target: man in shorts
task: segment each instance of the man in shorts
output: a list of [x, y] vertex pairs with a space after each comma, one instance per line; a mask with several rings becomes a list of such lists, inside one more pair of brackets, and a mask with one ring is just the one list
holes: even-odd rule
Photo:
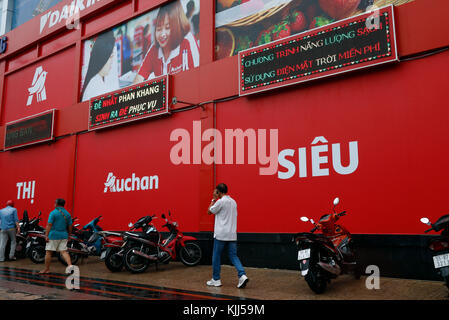
[[49, 273], [53, 251], [60, 252], [60, 253], [66, 262], [68, 266], [71, 266], [71, 260], [67, 250], [67, 241], [72, 229], [72, 220], [69, 212], [64, 209], [65, 201], [66, 200], [57, 198], [55, 202], [55, 209], [50, 213], [46, 229], [45, 235], [47, 243], [46, 246], [45, 269], [39, 272], [42, 274]]

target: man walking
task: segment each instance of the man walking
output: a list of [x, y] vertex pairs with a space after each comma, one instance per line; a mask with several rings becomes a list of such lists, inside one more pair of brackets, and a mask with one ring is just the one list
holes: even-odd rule
[[0, 262], [5, 262], [5, 249], [9, 238], [11, 241], [9, 256], [9, 260], [16, 260], [15, 256], [16, 242], [16, 233], [20, 232], [19, 222], [16, 208], [14, 208], [14, 204], [12, 200], [7, 200], [6, 207], [0, 210], [0, 226], [1, 230], [0, 235]]
[[213, 270], [213, 278], [207, 282], [207, 286], [213, 286], [217, 287], [222, 285], [220, 278], [221, 266], [221, 255], [224, 248], [227, 244], [228, 250], [228, 254], [231, 262], [237, 270], [238, 276], [238, 288], [244, 288], [249, 280], [237, 255], [237, 247], [236, 243], [237, 239], [237, 205], [234, 199], [227, 195], [228, 191], [228, 187], [223, 182], [217, 185], [214, 191], [212, 200], [208, 210], [208, 214], [215, 214], [214, 237], [214, 242], [212, 262]]
[[72, 220], [69, 212], [64, 207], [65, 203], [65, 199], [56, 199], [55, 204], [55, 209], [50, 213], [45, 233], [47, 243], [46, 246], [45, 269], [39, 272], [41, 274], [49, 273], [52, 255], [54, 251], [60, 252], [69, 267], [71, 266], [71, 261], [70, 256], [67, 251], [67, 243], [68, 237], [72, 230]]

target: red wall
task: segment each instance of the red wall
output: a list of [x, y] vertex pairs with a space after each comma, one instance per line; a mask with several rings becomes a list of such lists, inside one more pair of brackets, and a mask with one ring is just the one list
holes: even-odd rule
[[[1, 200], [0, 207], [3, 207], [5, 202], [9, 199], [14, 200], [15, 206], [18, 210], [20, 219], [24, 210], [28, 211], [30, 217], [36, 216], [40, 210], [42, 212], [43, 222], [46, 222], [48, 215], [54, 208], [54, 202], [56, 198], [63, 198], [67, 201], [66, 207], [71, 208], [73, 203], [72, 198], [73, 194], [74, 154], [76, 136], [59, 139], [52, 143], [46, 143], [16, 150], [0, 153], [0, 159], [1, 177], [0, 190]], [[17, 184], [25, 182], [27, 188], [31, 186], [31, 181], [35, 181], [34, 194], [33, 198], [31, 187], [29, 192], [24, 193], [23, 187], [20, 187], [20, 194]]]
[[[170, 163], [170, 134], [173, 129], [188, 127], [199, 115], [198, 109], [188, 112], [176, 113], [163, 119], [148, 120], [111, 129], [78, 135], [75, 188], [75, 203], [73, 214], [86, 220], [102, 214], [102, 227], [117, 230], [126, 230], [128, 223], [148, 214], [156, 214], [159, 218], [162, 213], [167, 214], [169, 210], [184, 230], [199, 231], [199, 220], [200, 213], [198, 199], [200, 174], [197, 166], [176, 166]], [[139, 178], [157, 175], [159, 183], [157, 190], [154, 183], [152, 190], [137, 190], [137, 180], [134, 185], [134, 191], [112, 192], [108, 189], [104, 192], [108, 174], [112, 172], [118, 178], [131, 178], [133, 173]], [[132, 182], [128, 182], [128, 187], [132, 187]]]
[[[298, 221], [303, 215], [316, 219], [331, 210], [333, 197], [341, 198], [339, 209], [348, 211], [348, 216], [344, 218], [344, 223], [353, 233], [422, 233], [424, 228], [418, 219], [426, 215], [433, 221], [448, 211], [449, 169], [446, 162], [449, 157], [449, 128], [446, 123], [449, 116], [446, 99], [448, 87], [440, 85], [447, 82], [449, 51], [424, 59], [400, 63], [395, 65], [327, 80], [275, 93], [271, 92], [220, 104], [217, 108], [217, 127], [222, 132], [227, 128], [252, 128], [279, 129], [279, 150], [295, 149], [295, 156], [286, 158], [295, 164], [296, 170], [295, 175], [289, 179], [259, 175], [259, 165], [220, 165], [217, 169], [217, 182], [224, 181], [239, 204], [239, 232], [296, 232], [309, 230], [311, 225]], [[347, 166], [349, 162], [349, 141], [358, 141], [358, 167], [352, 174], [342, 175], [335, 172], [332, 165], [332, 144], [341, 143], [342, 165]], [[327, 139], [329, 152], [319, 154], [328, 157], [328, 164], [322, 164], [321, 169], [329, 168], [329, 176], [312, 176], [311, 144], [316, 136], [323, 136]], [[308, 175], [304, 178], [299, 178], [298, 151], [299, 147], [306, 147]], [[288, 171], [281, 165], [278, 169], [283, 172]]]

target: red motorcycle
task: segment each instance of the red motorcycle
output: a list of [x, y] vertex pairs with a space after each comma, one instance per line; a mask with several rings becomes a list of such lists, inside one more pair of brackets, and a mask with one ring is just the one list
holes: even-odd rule
[[[346, 211], [336, 213], [335, 208], [339, 202], [338, 197], [334, 201], [333, 213], [322, 216], [317, 224], [316, 222], [303, 216], [300, 220], [304, 222], [310, 221], [314, 226], [310, 233], [299, 233], [295, 235], [293, 239], [298, 247], [298, 259], [300, 262], [301, 275], [305, 277], [306, 282], [313, 291], [318, 294], [323, 293], [331, 279], [335, 279], [338, 275], [346, 273], [353, 273], [356, 278], [360, 278], [361, 273], [357, 262], [352, 238], [350, 232], [340, 225], [336, 223], [340, 217], [346, 215]], [[320, 230], [323, 234], [314, 234], [316, 230]]]
[[140, 273], [145, 271], [151, 263], [167, 263], [171, 260], [176, 260], [178, 257], [184, 265], [190, 266], [194, 266], [198, 264], [202, 257], [202, 251], [200, 247], [197, 243], [197, 239], [193, 237], [184, 235], [178, 228], [178, 223], [169, 219], [162, 213], [162, 217], [167, 222], [163, 226], [169, 230], [168, 238], [162, 239], [160, 234], [152, 224], [144, 233], [139, 235], [128, 232], [124, 232], [124, 238], [127, 243], [126, 245], [127, 249], [124, 255], [125, 268], [132, 273]]

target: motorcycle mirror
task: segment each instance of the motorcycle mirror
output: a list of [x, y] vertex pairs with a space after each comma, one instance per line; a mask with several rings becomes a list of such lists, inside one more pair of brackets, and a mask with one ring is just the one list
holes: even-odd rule
[[306, 217], [304, 216], [299, 219], [304, 222], [306, 222], [310, 220]]
[[333, 202], [333, 205], [336, 206], [339, 204], [339, 199], [340, 198], [336, 197]]
[[131, 221], [128, 225], [128, 227], [132, 227], [133, 225], [133, 223]]
[[430, 220], [428, 218], [424, 217], [420, 219], [421, 222], [425, 224], [430, 225]]

